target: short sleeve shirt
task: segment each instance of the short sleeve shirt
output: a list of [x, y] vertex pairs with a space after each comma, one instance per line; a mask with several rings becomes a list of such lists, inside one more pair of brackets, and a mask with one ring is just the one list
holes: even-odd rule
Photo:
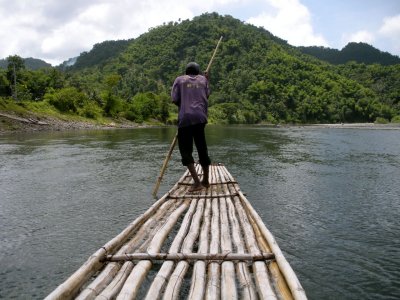
[[176, 78], [176, 79], [172, 87], [171, 96], [174, 103], [179, 106], [178, 123], [178, 127], [183, 127], [203, 123], [207, 123], [208, 105], [208, 99], [210, 92], [207, 78], [201, 75], [184, 75]]

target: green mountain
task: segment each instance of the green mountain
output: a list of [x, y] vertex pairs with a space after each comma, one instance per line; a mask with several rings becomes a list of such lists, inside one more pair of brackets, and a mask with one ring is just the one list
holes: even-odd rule
[[297, 47], [302, 52], [311, 55], [317, 58], [328, 62], [334, 64], [344, 64], [348, 62], [353, 61], [360, 63], [369, 64], [373, 64], [375, 63], [383, 65], [387, 65], [400, 64], [400, 58], [387, 52], [383, 52], [366, 43], [357, 43], [353, 42], [348, 44], [341, 50], [333, 49], [331, 48], [314, 46], [310, 47]]
[[[116, 56], [125, 50], [129, 44], [130, 40], [119, 40], [115, 41], [105, 41], [101, 43], [95, 44], [92, 49], [88, 52], [84, 52], [79, 55], [74, 63], [69, 66], [72, 69], [77, 70], [92, 66], [101, 64], [105, 62], [109, 59]], [[67, 67], [69, 62], [66, 62]]]
[[[48, 68], [52, 67], [52, 65], [40, 59], [32, 58], [25, 58], [24, 61], [25, 67], [29, 70], [37, 70], [43, 68]], [[6, 69], [8, 65], [7, 59], [0, 59], [0, 68]]]
[[[230, 16], [222, 16], [214, 12], [179, 22], [172, 22], [153, 28], [137, 38], [119, 43], [111, 41], [99, 44], [90, 51], [79, 56], [75, 65], [65, 71], [40, 74], [41, 80], [29, 80], [35, 84], [36, 99], [41, 99], [62, 111], [96, 118], [101, 115], [128, 119], [137, 122], [154, 119], [163, 121], [176, 119], [176, 107], [170, 104], [169, 93], [175, 77], [183, 73], [188, 61], [197, 61], [204, 71], [220, 36], [224, 38], [211, 68], [210, 81], [212, 92], [209, 101], [209, 121], [215, 123], [258, 123], [263, 122], [306, 123], [371, 122], [378, 120], [400, 120], [400, 64], [386, 66], [351, 63], [336, 66], [306, 54], [262, 28], [247, 24]], [[10, 74], [0, 75], [0, 94], [2, 80], [5, 86], [12, 81]], [[24, 82], [24, 94], [29, 100], [30, 90], [29, 83]], [[43, 87], [37, 87], [38, 82], [43, 83]], [[29, 76], [40, 76], [34, 73]], [[2, 93], [10, 92], [9, 88]]]

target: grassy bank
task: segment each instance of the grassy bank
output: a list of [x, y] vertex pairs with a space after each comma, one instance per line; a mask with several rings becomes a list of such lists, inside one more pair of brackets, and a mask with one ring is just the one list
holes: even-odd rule
[[0, 133], [5, 133], [22, 131], [27, 132], [31, 131], [54, 130], [82, 129], [111, 128], [127, 128], [143, 126], [148, 126], [150, 124], [138, 124], [125, 119], [116, 119], [104, 117], [102, 116], [95, 119], [83, 117], [75, 114], [61, 113], [51, 105], [46, 102], [22, 102], [18, 103], [8, 100], [0, 99]]

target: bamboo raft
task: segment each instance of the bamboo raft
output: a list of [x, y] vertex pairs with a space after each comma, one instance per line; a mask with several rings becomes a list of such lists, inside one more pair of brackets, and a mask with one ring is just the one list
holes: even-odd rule
[[[273, 236], [239, 188], [238, 184], [224, 166], [219, 164], [210, 166], [210, 187], [195, 194], [187, 192], [193, 180], [186, 171], [172, 189], [157, 201], [144, 213], [130, 224], [118, 235], [93, 254], [81, 267], [51, 293], [46, 299], [162, 299], [308, 299], [293, 270], [282, 253]], [[196, 166], [199, 173], [202, 167]]]

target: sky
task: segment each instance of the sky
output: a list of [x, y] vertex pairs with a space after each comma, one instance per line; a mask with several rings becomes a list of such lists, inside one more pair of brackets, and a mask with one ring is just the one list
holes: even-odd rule
[[136, 38], [150, 29], [166, 22], [190, 19], [207, 12], [216, 12], [222, 15], [229, 15], [246, 23], [262, 27], [294, 46], [323, 46], [340, 50], [349, 42], [365, 42], [383, 51], [400, 56], [400, 0], [222, 0], [181, 1], [165, 0], [0, 0], [0, 58], [5, 58], [11, 55], [18, 55], [25, 58], [29, 57], [40, 58], [53, 65], [57, 65], [70, 58], [78, 56], [82, 51], [90, 51], [94, 44], [109, 40], [115, 40]]

